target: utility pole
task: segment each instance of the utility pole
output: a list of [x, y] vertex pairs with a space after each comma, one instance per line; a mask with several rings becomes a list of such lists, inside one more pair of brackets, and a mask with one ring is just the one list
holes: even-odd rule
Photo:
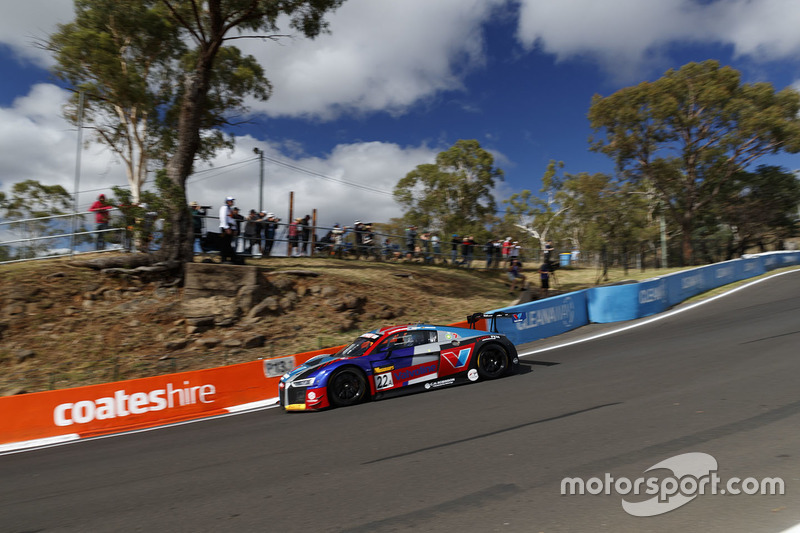
[[71, 255], [75, 253], [76, 244], [75, 239], [75, 235], [77, 232], [77, 223], [78, 203], [79, 187], [81, 168], [82, 142], [83, 121], [84, 103], [85, 93], [80, 90], [79, 95], [78, 113], [76, 161], [74, 181], [73, 209], [72, 224], [72, 230], [70, 250]]
[[259, 157], [260, 168], [259, 169], [259, 213], [263, 211], [263, 192], [264, 170], [264, 151], [258, 148], [254, 148], [253, 150]]

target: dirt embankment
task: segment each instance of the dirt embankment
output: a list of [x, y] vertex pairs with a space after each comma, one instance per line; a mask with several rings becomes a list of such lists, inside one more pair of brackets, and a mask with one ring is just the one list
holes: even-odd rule
[[270, 290], [259, 302], [251, 302], [255, 311], [201, 320], [187, 316], [184, 289], [72, 267], [60, 259], [0, 266], [0, 395], [18, 394], [219, 366], [338, 345], [365, 331], [390, 324], [415, 322], [448, 323], [464, 319], [467, 314], [507, 305], [513, 300], [500, 272], [484, 273], [417, 264], [376, 263], [368, 261], [298, 258], [272, 258], [249, 263], [259, 267], [259, 274], [267, 279]]

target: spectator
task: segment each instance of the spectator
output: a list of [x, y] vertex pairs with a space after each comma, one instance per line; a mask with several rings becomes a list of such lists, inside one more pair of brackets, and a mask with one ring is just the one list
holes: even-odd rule
[[467, 269], [470, 269], [473, 258], [475, 241], [472, 236], [466, 236], [462, 243], [462, 264], [464, 264]]
[[89, 210], [95, 213], [96, 232], [96, 250], [105, 250], [105, 233], [109, 226], [110, 211], [114, 207], [107, 202], [104, 194], [100, 194], [97, 201], [93, 203]]
[[459, 246], [461, 245], [462, 241], [456, 233], [453, 233], [451, 240], [451, 263], [454, 267], [458, 265], [457, 259]]
[[434, 233], [431, 236], [431, 241], [434, 257], [434, 263], [437, 259], [441, 259], [441, 243], [438, 234]]
[[354, 232], [355, 236], [355, 251], [356, 259], [359, 259], [363, 252], [363, 240], [364, 224], [360, 220], [356, 220], [353, 227]]
[[512, 246], [512, 238], [509, 236], [503, 241], [502, 246], [502, 250], [503, 262], [506, 263], [509, 259], [509, 253]]
[[251, 209], [244, 223], [245, 223], [243, 237], [245, 242], [243, 251], [244, 253], [254, 255], [253, 250], [254, 246], [259, 246], [258, 255], [261, 255], [260, 244], [260, 239], [259, 235], [261, 227], [259, 214], [253, 209]]
[[416, 241], [417, 237], [416, 226], [412, 225], [406, 230], [406, 260], [413, 260], [416, 249]]
[[300, 224], [302, 243], [302, 251], [301, 255], [305, 256], [309, 256], [309, 245], [311, 234], [311, 228], [310, 224], [311, 216], [307, 214], [303, 219], [302, 217]]
[[431, 236], [429, 232], [424, 232], [420, 235], [421, 247], [420, 246], [423, 257], [424, 264], [433, 264], [433, 257], [431, 253]]
[[553, 267], [549, 261], [544, 261], [539, 269], [540, 281], [542, 292], [545, 297], [548, 295], [549, 289], [549, 283], [550, 277], [553, 271]]
[[227, 258], [233, 263], [237, 263], [238, 260], [235, 249], [233, 244], [236, 230], [236, 220], [233, 216], [233, 205], [236, 200], [232, 197], [228, 196], [225, 200], [225, 204], [220, 208], [219, 215], [219, 221], [221, 236], [220, 256], [223, 263]]
[[485, 267], [487, 270], [491, 268], [494, 257], [495, 243], [495, 239], [491, 239], [484, 245], [484, 249], [486, 261], [486, 265]]
[[298, 246], [300, 235], [300, 231], [299, 224], [302, 218], [296, 218], [289, 224], [288, 229], [288, 256], [293, 257], [297, 256], [299, 250]]
[[369, 257], [375, 254], [374, 248], [375, 238], [373, 230], [371, 224], [365, 224], [364, 227], [364, 234], [363, 232], [362, 242], [366, 256]]
[[331, 231], [333, 240], [334, 248], [333, 252], [336, 258], [342, 259], [344, 252], [344, 237], [348, 228], [345, 226], [343, 229], [337, 222]]
[[498, 239], [494, 242], [493, 259], [493, 268], [497, 269], [500, 268], [500, 265], [502, 257], [502, 242]]
[[[243, 240], [241, 228], [243, 221], [244, 223], [245, 217], [240, 213], [240, 209], [237, 207], [232, 207], [232, 216], [235, 221], [235, 232], [234, 236], [233, 245], [234, 251], [238, 251], [238, 246], [239, 242]], [[242, 249], [244, 249], [244, 244], [242, 244]]]
[[546, 240], [544, 246], [543, 254], [544, 256], [544, 262], [548, 262], [552, 261], [552, 256], [554, 252], [554, 247], [551, 240]]
[[263, 219], [262, 225], [263, 231], [263, 237], [262, 256], [269, 257], [273, 247], [280, 218], [276, 217], [273, 213], [267, 213]]
[[521, 290], [526, 288], [526, 277], [521, 272], [522, 265], [518, 258], [513, 258], [509, 260], [508, 275], [510, 283], [510, 293], [514, 293], [517, 288], [517, 283], [520, 283], [519, 289]]
[[509, 250], [509, 260], [514, 259], [519, 259], [521, 255], [521, 247], [517, 241], [513, 241], [511, 246]]
[[386, 238], [382, 245], [382, 254], [385, 261], [389, 261], [394, 258], [393, 249], [390, 238]]
[[203, 221], [207, 214], [207, 206], [200, 206], [197, 201], [192, 201], [190, 204], [192, 218], [194, 239], [196, 244], [195, 251], [199, 248], [202, 252], [206, 252], [204, 241], [204, 225]]

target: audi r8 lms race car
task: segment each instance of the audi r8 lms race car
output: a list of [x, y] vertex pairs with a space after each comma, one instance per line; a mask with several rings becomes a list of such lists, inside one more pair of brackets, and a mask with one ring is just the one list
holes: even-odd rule
[[[314, 357], [284, 375], [279, 384], [280, 404], [288, 411], [312, 410], [352, 405], [368, 399], [378, 399], [399, 394], [429, 390], [482, 380], [495, 379], [519, 370], [519, 358], [515, 347], [503, 334], [459, 327], [414, 324], [382, 328], [365, 333], [334, 354], [325, 354]], [[470, 317], [471, 324], [484, 315], [477, 314]], [[496, 318], [492, 315], [492, 327]]]

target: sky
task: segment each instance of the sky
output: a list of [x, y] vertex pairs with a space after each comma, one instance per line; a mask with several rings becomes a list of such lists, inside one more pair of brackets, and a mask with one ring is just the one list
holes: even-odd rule
[[[771, 82], [775, 88], [800, 87], [800, 2], [794, 0], [348, 0], [328, 18], [331, 32], [312, 41], [296, 36], [275, 42], [250, 39], [233, 41], [244, 51], [258, 58], [273, 86], [273, 96], [266, 102], [251, 101], [246, 123], [229, 130], [236, 138], [236, 148], [218, 153], [211, 165], [199, 163], [187, 184], [187, 200], [218, 207], [229, 194], [245, 212], [262, 207], [286, 220], [293, 191], [295, 217], [317, 210], [319, 225], [352, 224], [355, 219], [382, 223], [403, 213], [391, 194], [396, 183], [417, 165], [429, 163], [460, 139], [477, 139], [506, 175], [493, 192], [502, 215], [503, 200], [525, 188], [538, 193], [549, 160], [564, 161], [566, 172], [614, 172], [609, 158], [589, 151], [588, 139], [592, 132], [586, 117], [593, 94], [607, 96], [624, 87], [655, 79], [689, 62], [714, 59], [740, 70], [743, 82]], [[77, 129], [63, 119], [60, 112], [70, 93], [48, 71], [53, 58], [33, 44], [73, 18], [72, 3], [67, 0], [4, 1], [0, 21], [0, 190], [8, 193], [15, 182], [32, 179], [75, 193], [76, 173], [79, 209], [86, 209], [99, 194], [127, 184], [123, 166], [99, 143], [81, 149], [78, 169]], [[762, 162], [800, 169], [799, 155], [781, 155]], [[259, 161], [253, 149], [264, 151], [263, 197], [259, 203]]]

